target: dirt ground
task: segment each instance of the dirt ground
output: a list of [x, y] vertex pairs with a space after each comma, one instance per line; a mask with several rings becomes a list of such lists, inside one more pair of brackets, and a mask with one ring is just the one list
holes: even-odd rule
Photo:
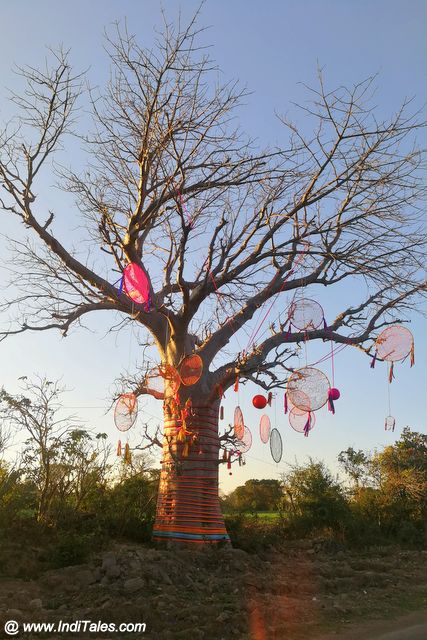
[[[332, 640], [418, 640], [427, 636], [427, 551], [403, 551], [393, 547], [376, 548], [366, 552], [348, 551], [328, 552], [308, 542], [289, 546], [283, 552], [269, 550], [254, 556], [238, 549], [181, 550], [165, 551], [134, 544], [118, 544], [98, 555], [88, 564], [46, 571], [30, 580], [17, 577], [21, 571], [17, 563], [11, 563], [8, 576], [0, 580], [0, 634], [6, 620], [45, 622], [88, 620], [106, 623], [146, 622], [146, 634], [117, 632], [69, 633], [21, 633], [13, 637], [38, 638], [140, 638], [144, 637], [162, 640]], [[405, 635], [385, 635], [401, 629]]]

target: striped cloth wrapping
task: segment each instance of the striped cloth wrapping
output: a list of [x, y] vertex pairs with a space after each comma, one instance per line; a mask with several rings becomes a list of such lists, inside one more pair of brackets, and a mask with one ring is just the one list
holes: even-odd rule
[[153, 533], [153, 540], [177, 541], [203, 544], [208, 543], [229, 542], [229, 537], [226, 530], [219, 503], [218, 486], [219, 437], [218, 433], [219, 401], [209, 406], [193, 406], [191, 414], [186, 421], [186, 429], [191, 432], [191, 443], [188, 450], [188, 455], [183, 455], [185, 443], [177, 442], [176, 436], [181, 426], [181, 421], [165, 414], [163, 453], [162, 467], [156, 517]]

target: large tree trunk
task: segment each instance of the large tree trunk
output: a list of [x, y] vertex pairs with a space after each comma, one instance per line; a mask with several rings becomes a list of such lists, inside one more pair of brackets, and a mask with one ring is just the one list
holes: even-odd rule
[[218, 492], [218, 483], [219, 437], [218, 432], [219, 400], [208, 406], [193, 406], [191, 413], [186, 421], [186, 428], [192, 435], [187, 435], [187, 443], [191, 443], [188, 450], [188, 455], [185, 455], [185, 442], [177, 442], [177, 435], [182, 425], [181, 420], [174, 416], [165, 407], [164, 426], [163, 461], [160, 482], [156, 517], [153, 534], [155, 540], [204, 544], [208, 543], [229, 542], [229, 537], [226, 530], [220, 507]]

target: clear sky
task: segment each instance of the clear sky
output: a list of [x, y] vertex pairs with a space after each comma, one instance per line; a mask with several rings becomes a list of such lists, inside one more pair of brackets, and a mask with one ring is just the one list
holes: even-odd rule
[[[406, 96], [416, 96], [416, 105], [423, 106], [427, 97], [427, 3], [423, 0], [357, 0], [303, 0], [299, 1], [208, 0], [202, 9], [200, 22], [210, 27], [205, 36], [206, 42], [213, 45], [211, 53], [227, 78], [237, 78], [253, 91], [241, 113], [242, 126], [263, 144], [280, 142], [281, 131], [274, 110], [293, 115], [292, 102], [306, 99], [302, 83], [314, 83], [318, 64], [323, 67], [328, 87], [352, 83], [378, 72], [376, 98], [379, 115], [391, 114]], [[350, 445], [358, 448], [371, 449], [395, 441], [404, 425], [425, 433], [427, 412], [424, 402], [427, 366], [426, 321], [414, 314], [411, 327], [416, 340], [416, 367], [410, 370], [407, 363], [396, 367], [396, 378], [391, 387], [392, 414], [396, 417], [397, 428], [395, 434], [383, 432], [384, 418], [388, 411], [386, 371], [383, 365], [371, 371], [367, 358], [351, 348], [336, 356], [336, 384], [343, 393], [334, 418], [325, 409], [319, 412], [316, 426], [308, 439], [291, 430], [282, 411], [282, 393], [269, 413], [284, 437], [284, 456], [281, 464], [274, 465], [266, 447], [260, 444], [257, 433], [258, 413], [250, 407], [254, 389], [241, 389], [239, 398], [247, 423], [254, 430], [254, 446], [248, 454], [246, 467], [234, 469], [231, 477], [222, 471], [222, 489], [226, 491], [252, 477], [276, 477], [297, 459], [301, 462], [308, 456], [324, 458], [332, 467], [339, 451]], [[10, 2], [2, 0], [0, 35], [0, 119], [6, 119], [14, 112], [7, 100], [6, 87], [18, 87], [10, 68], [15, 64], [42, 64], [46, 45], [62, 44], [71, 50], [71, 59], [77, 69], [89, 68], [88, 74], [92, 84], [101, 84], [108, 75], [108, 62], [103, 47], [103, 30], [116, 20], [127, 18], [129, 30], [137, 34], [141, 43], [151, 44], [155, 25], [160, 23], [159, 2], [152, 0], [77, 0], [67, 3], [48, 0]], [[0, 343], [0, 382], [13, 391], [17, 389], [17, 377], [34, 372], [45, 373], [51, 378], [61, 377], [71, 390], [66, 401], [89, 425], [107, 432], [114, 443], [116, 436], [111, 415], [104, 415], [111, 385], [120, 371], [137, 359], [135, 343], [129, 333], [113, 337], [104, 335], [107, 322], [95, 316], [90, 322], [91, 331], [74, 331], [64, 340], [57, 333], [25, 335]], [[39, 188], [42, 205], [62, 211], [64, 235], [78, 224], [75, 211], [65, 196], [51, 188], [51, 181], [45, 176]], [[176, 16], [181, 4], [183, 16], [189, 16], [200, 3], [192, 1], [164, 0], [163, 5], [170, 18]], [[23, 230], [1, 214], [1, 232], [22, 236]], [[141, 413], [151, 419], [161, 418], [161, 406], [150, 400]], [[226, 419], [231, 420], [236, 397], [230, 390], [225, 405]], [[330, 299], [325, 316], [337, 311], [338, 300]], [[8, 277], [1, 258], [0, 282], [4, 284]], [[7, 255], [7, 243], [4, 239], [0, 241], [1, 256]], [[420, 143], [426, 148], [427, 136], [425, 132], [419, 135]], [[331, 365], [328, 361], [323, 368], [329, 376]], [[313, 359], [319, 351], [313, 347]]]

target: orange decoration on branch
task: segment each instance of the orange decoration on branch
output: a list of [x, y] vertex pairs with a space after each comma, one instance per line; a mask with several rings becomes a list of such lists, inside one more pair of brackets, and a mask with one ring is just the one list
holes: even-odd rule
[[200, 380], [203, 370], [203, 361], [201, 357], [197, 354], [193, 354], [185, 357], [180, 366], [179, 371], [180, 377], [183, 385], [187, 386], [191, 386], [195, 384]]

